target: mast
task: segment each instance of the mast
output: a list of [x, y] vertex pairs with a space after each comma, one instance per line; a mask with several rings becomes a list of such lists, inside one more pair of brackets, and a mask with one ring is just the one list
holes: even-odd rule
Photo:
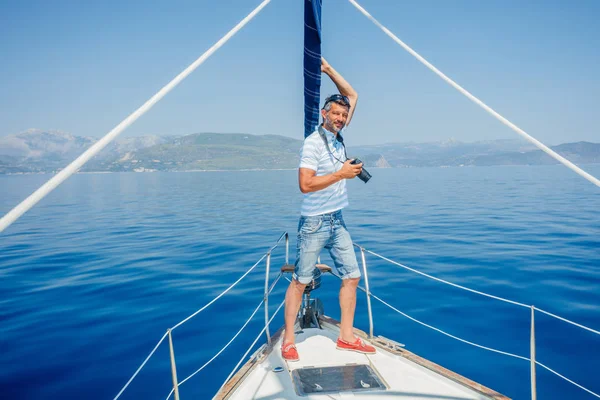
[[322, 0], [304, 0], [304, 107], [304, 137], [306, 137], [315, 131], [319, 121], [320, 85], [321, 87], [321, 12]]

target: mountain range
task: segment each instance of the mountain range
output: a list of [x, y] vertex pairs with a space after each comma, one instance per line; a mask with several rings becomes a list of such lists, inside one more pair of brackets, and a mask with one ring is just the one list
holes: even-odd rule
[[[270, 169], [297, 169], [302, 141], [285, 136], [269, 135], [207, 133], [197, 133], [184, 136], [146, 136], [118, 139], [110, 144], [82, 168], [83, 172], [164, 171]], [[527, 142], [519, 140], [495, 140], [466, 143], [451, 139], [446, 141], [423, 143], [395, 143], [367, 146], [348, 146], [349, 157], [359, 157], [367, 167], [434, 167], [457, 166], [526, 165], [553, 164], [557, 162]], [[15, 135], [0, 137], [0, 174], [25, 173], [53, 173], [63, 168], [93, 144], [97, 139], [78, 136], [59, 131], [48, 131], [32, 129]], [[600, 163], [600, 144], [587, 142], [565, 143], [551, 148], [575, 163]]]

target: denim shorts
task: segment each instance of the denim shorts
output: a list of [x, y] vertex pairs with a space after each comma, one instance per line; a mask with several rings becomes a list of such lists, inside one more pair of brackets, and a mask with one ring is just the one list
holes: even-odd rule
[[323, 248], [328, 249], [338, 273], [344, 279], [357, 278], [361, 277], [351, 237], [343, 220], [341, 210], [335, 212], [314, 216], [301, 216], [298, 227], [297, 252], [295, 267], [294, 278], [304, 285], [310, 283], [317, 260]]

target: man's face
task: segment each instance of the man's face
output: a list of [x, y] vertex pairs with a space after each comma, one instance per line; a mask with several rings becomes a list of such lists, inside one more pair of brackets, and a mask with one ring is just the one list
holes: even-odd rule
[[332, 101], [331, 106], [329, 111], [322, 109], [321, 113], [324, 120], [324, 127], [329, 131], [337, 134], [345, 126], [348, 116], [348, 107], [342, 106]]

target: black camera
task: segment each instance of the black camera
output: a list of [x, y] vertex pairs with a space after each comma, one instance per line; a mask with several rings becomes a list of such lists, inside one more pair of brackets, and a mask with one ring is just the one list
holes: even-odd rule
[[[371, 176], [371, 174], [363, 167], [360, 174], [356, 176], [365, 183], [366, 183], [370, 180]], [[349, 164], [361, 164], [362, 162], [360, 159], [356, 158]]]

